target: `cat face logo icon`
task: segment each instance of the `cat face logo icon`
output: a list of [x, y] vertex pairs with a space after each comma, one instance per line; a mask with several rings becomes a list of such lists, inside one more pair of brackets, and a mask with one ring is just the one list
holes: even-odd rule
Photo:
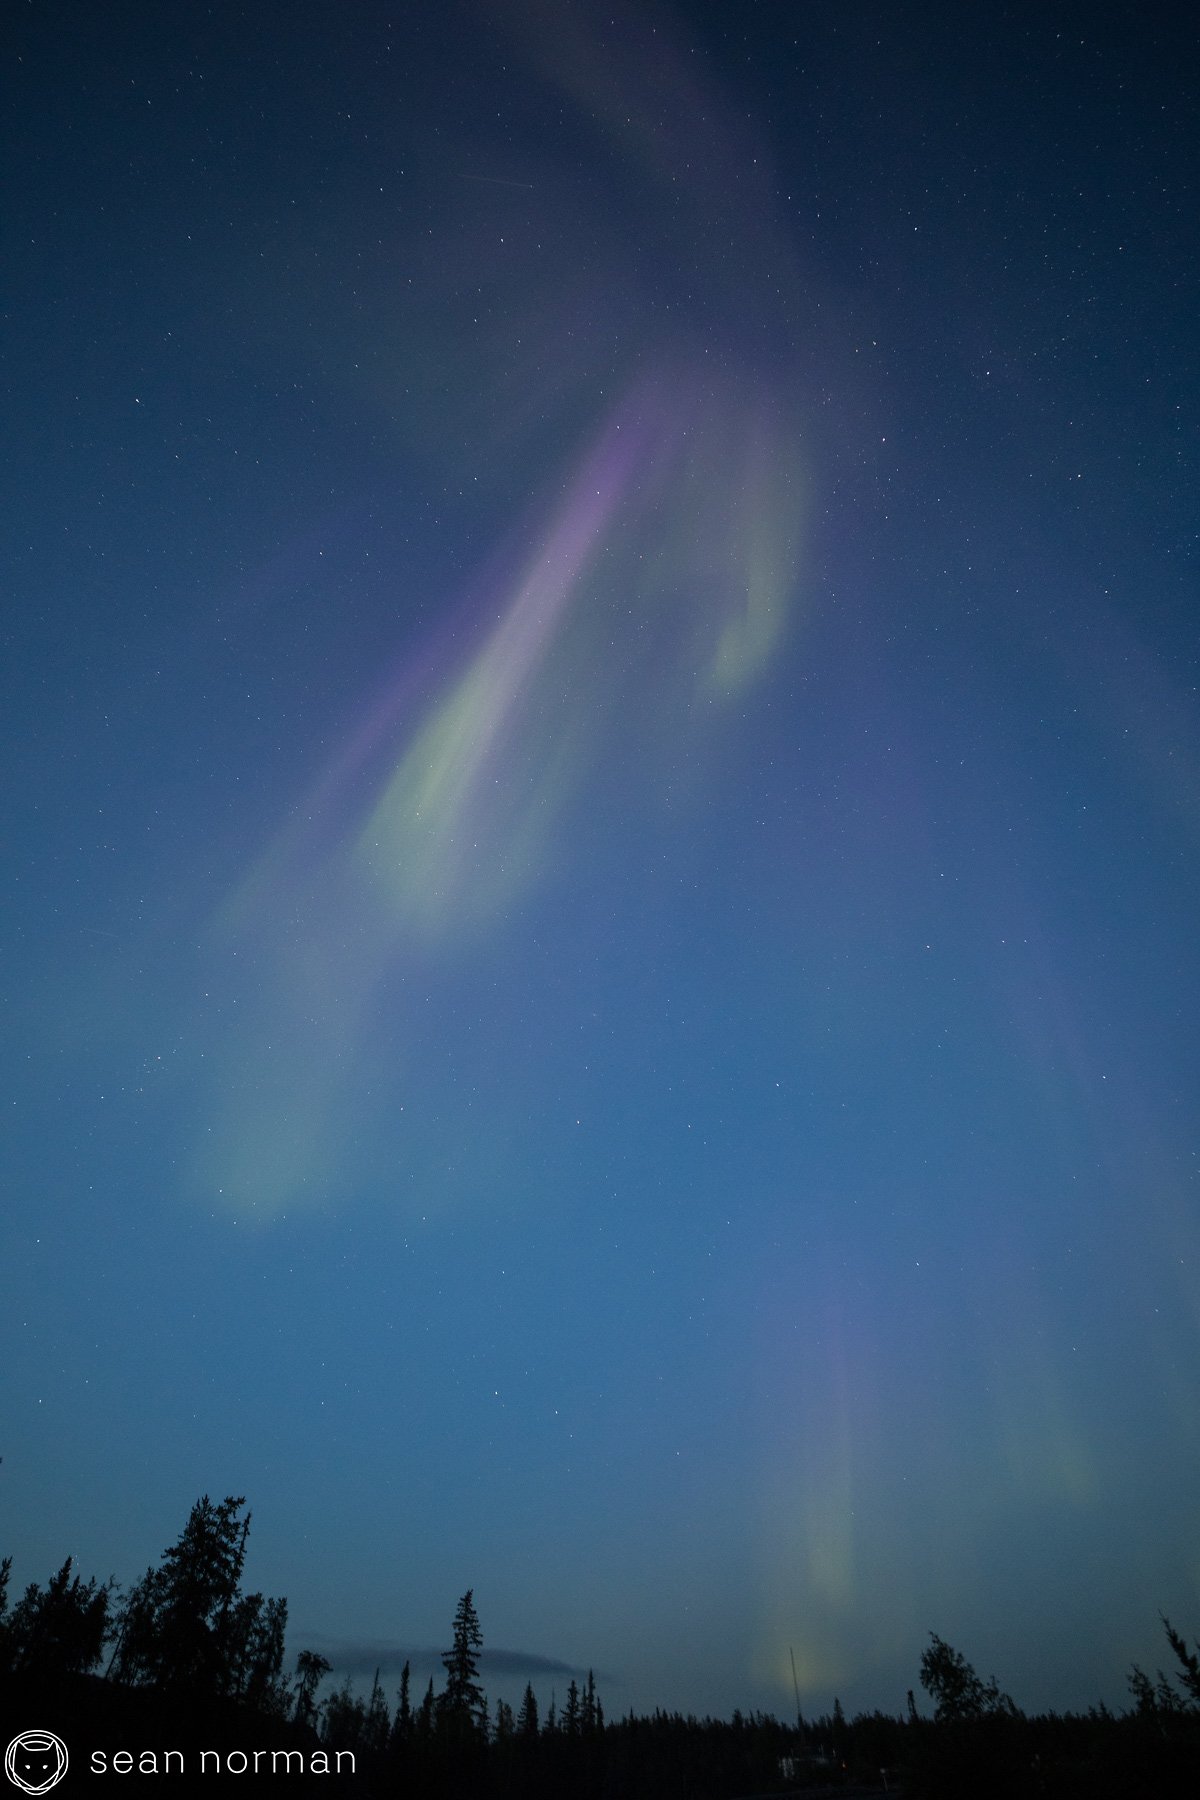
[[68, 1769], [68, 1751], [63, 1741], [50, 1731], [34, 1730], [21, 1733], [9, 1743], [5, 1756], [5, 1771], [9, 1778], [18, 1788], [31, 1795], [45, 1794], [54, 1788]]

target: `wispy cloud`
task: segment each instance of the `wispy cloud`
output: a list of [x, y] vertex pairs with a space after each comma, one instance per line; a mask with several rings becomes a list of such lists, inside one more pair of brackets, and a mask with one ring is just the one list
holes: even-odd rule
[[[303, 1634], [304, 1647], [316, 1650], [328, 1660], [337, 1674], [372, 1676], [378, 1668], [381, 1674], [399, 1673], [407, 1660], [415, 1671], [441, 1673], [443, 1650], [435, 1648], [406, 1646], [391, 1640], [361, 1640], [333, 1638], [314, 1634]], [[559, 1659], [523, 1650], [491, 1649], [480, 1652], [479, 1663], [481, 1674], [495, 1678], [518, 1677], [529, 1679], [540, 1676], [586, 1677], [587, 1670]]]

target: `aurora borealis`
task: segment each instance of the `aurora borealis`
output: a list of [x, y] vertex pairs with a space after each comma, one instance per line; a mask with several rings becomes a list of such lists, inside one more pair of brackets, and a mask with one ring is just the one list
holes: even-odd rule
[[1191, 1634], [1200, 1620], [1200, 1249], [1196, 1160], [1198, 787], [1194, 47], [1167, 9], [1019, 7], [969, 19], [953, 8], [510, 5], [215, 5], [208, 9], [30, 5], [10, 56], [4, 709], [6, 788], [3, 1520], [19, 1583], [62, 1563], [134, 1580], [202, 1492], [249, 1497], [255, 1585], [290, 1598], [293, 1648], [318, 1642], [350, 1669], [443, 1641], [456, 1598], [473, 1585], [488, 1648], [512, 1651], [511, 1672], [595, 1667], [608, 1706], [790, 1709], [793, 1652], [805, 1708], [901, 1707], [932, 1629], [1030, 1706], [1122, 1705], [1129, 1662], [1155, 1663], [1161, 1610]]

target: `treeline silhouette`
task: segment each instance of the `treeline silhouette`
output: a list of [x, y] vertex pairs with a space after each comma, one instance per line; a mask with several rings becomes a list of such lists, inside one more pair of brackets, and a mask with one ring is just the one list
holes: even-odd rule
[[[1083, 1714], [1023, 1715], [992, 1677], [984, 1681], [958, 1651], [934, 1634], [920, 1661], [919, 1681], [933, 1705], [933, 1718], [921, 1714], [910, 1689], [903, 1714], [830, 1715], [788, 1723], [761, 1712], [718, 1720], [664, 1712], [608, 1718], [591, 1671], [542, 1715], [531, 1683], [516, 1710], [503, 1698], [491, 1707], [478, 1677], [483, 1636], [471, 1589], [457, 1602], [440, 1690], [432, 1678], [418, 1699], [407, 1662], [391, 1698], [377, 1676], [368, 1695], [355, 1692], [349, 1680], [326, 1691], [331, 1664], [315, 1650], [302, 1650], [285, 1673], [286, 1602], [242, 1589], [250, 1520], [241, 1496], [214, 1503], [206, 1495], [196, 1503], [178, 1540], [127, 1590], [80, 1578], [69, 1558], [43, 1587], [33, 1583], [10, 1605], [11, 1558], [0, 1564], [0, 1678], [3, 1682], [5, 1739], [34, 1725], [55, 1731], [82, 1750], [152, 1756], [164, 1750], [290, 1753], [290, 1786], [346, 1786], [360, 1796], [404, 1793], [416, 1800], [657, 1800], [739, 1800], [742, 1796], [904, 1793], [916, 1800], [1124, 1799], [1195, 1791], [1200, 1769], [1200, 1656], [1164, 1618], [1175, 1673], [1130, 1671], [1131, 1706], [1119, 1715], [1100, 1705]], [[216, 1776], [242, 1780], [241, 1762], [229, 1762]]]

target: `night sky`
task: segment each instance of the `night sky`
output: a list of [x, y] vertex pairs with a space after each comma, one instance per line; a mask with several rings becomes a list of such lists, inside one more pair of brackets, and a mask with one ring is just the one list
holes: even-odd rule
[[178, 1533], [197, 1495], [246, 1494], [254, 1516], [246, 1583], [290, 1599], [291, 1643], [393, 1685], [403, 1654], [446, 1647], [457, 1597], [474, 1587], [492, 1699], [595, 1667], [606, 1709], [792, 1710], [791, 1650], [805, 1710], [902, 1707], [933, 1629], [1030, 1708], [1126, 1704], [1125, 1671], [1164, 1660], [1159, 1613], [1200, 1629], [1200, 1240], [1196, 1110], [1200, 739], [1197, 723], [1197, 55], [1176, 6], [636, 4], [558, 0], [157, 5], [31, 0], [9, 21], [3, 306], [4, 1166], [0, 1532], [18, 1591], [74, 1553], [84, 1574], [133, 1581]]

